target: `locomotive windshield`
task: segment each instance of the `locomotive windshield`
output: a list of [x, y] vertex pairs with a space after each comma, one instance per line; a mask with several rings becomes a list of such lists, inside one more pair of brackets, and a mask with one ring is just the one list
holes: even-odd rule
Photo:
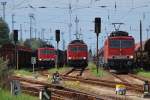
[[134, 41], [132, 40], [110, 40], [109, 44], [110, 42], [110, 48], [129, 48], [134, 46]]
[[55, 51], [53, 50], [41, 50], [40, 53], [43, 54], [55, 54]]
[[85, 47], [71, 47], [70, 50], [74, 52], [81, 51], [87, 51], [87, 48]]

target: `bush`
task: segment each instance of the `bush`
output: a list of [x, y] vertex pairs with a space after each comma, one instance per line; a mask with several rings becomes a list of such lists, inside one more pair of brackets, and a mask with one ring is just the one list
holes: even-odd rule
[[8, 84], [6, 84], [8, 81], [8, 79], [12, 72], [10, 71], [7, 65], [8, 63], [8, 61], [4, 61], [1, 57], [0, 59], [0, 87], [3, 88], [6, 86], [8, 86]]
[[136, 73], [144, 71], [144, 69], [142, 68], [135, 68], [137, 69], [133, 69], [133, 73]]

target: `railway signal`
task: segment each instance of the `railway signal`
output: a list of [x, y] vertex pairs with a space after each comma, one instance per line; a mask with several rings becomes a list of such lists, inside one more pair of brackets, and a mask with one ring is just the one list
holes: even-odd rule
[[57, 43], [57, 54], [56, 58], [57, 56], [56, 61], [56, 68], [58, 68], [58, 61], [59, 63], [58, 58], [58, 47], [60, 39], [60, 30], [56, 30], [55, 33], [55, 35]]
[[143, 52], [142, 43], [142, 21], [140, 19], [140, 66], [144, 67], [143, 66], [143, 63], [142, 58], [143, 54], [142, 56]]
[[98, 52], [98, 37], [100, 32], [101, 34], [101, 18], [100, 17], [96, 17], [95, 20], [95, 31], [97, 38], [97, 74], [98, 72], [99, 61]]
[[19, 42], [18, 41], [18, 30], [13, 30], [13, 38], [15, 43]]
[[60, 40], [60, 30], [56, 30], [55, 33], [57, 44]]
[[13, 37], [15, 44], [15, 64], [18, 71], [18, 52], [17, 48], [18, 36], [18, 30], [13, 30]]
[[101, 18], [97, 17], [95, 19], [95, 32], [97, 35], [98, 37], [99, 33], [101, 33]]

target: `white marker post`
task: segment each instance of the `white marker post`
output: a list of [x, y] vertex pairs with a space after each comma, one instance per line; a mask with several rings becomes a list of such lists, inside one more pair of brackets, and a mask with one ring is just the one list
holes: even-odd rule
[[34, 70], [35, 72], [34, 64], [36, 64], [36, 57], [31, 57], [31, 64], [33, 64], [33, 76], [35, 73]]

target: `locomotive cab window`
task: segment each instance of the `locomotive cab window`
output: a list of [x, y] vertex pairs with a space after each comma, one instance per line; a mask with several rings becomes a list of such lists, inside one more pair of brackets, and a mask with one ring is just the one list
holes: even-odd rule
[[55, 51], [53, 50], [41, 50], [41, 52], [39, 53], [44, 54], [55, 54]]
[[77, 48], [75, 47], [73, 47], [69, 49], [72, 51], [75, 52], [77, 51]]
[[79, 47], [79, 49], [78, 47], [79, 51], [86, 51], [88, 49], [85, 47]]
[[86, 51], [88, 49], [85, 47], [73, 47], [69, 49], [74, 52], [79, 51]]
[[110, 47], [111, 48], [129, 48], [133, 46], [134, 46], [134, 40], [111, 40], [109, 41]]
[[120, 48], [120, 40], [110, 40], [109, 42], [110, 48]]

